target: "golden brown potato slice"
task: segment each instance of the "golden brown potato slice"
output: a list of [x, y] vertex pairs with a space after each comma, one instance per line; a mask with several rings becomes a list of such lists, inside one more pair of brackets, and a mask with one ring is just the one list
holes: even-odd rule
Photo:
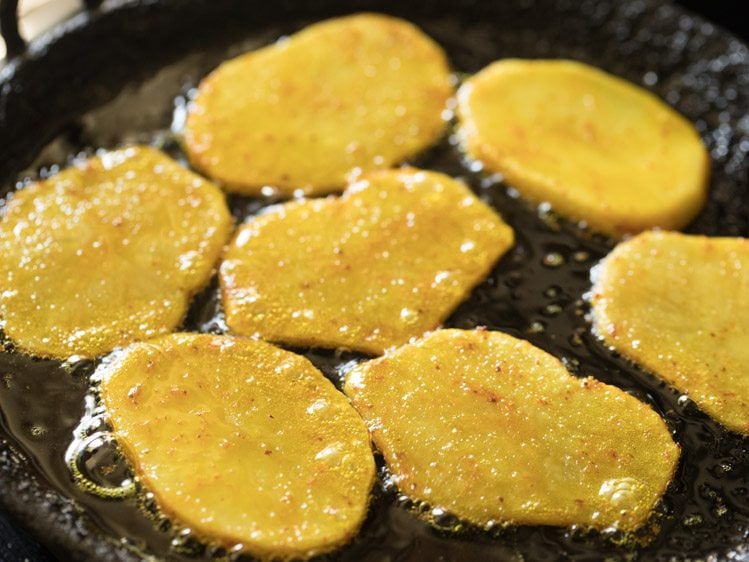
[[242, 225], [226, 253], [219, 273], [227, 324], [233, 332], [301, 346], [342, 347], [376, 354], [436, 327], [487, 274], [497, 259], [513, 244], [513, 232], [496, 213], [475, 197], [464, 185], [444, 175], [412, 169], [372, 172], [350, 187], [342, 197], [289, 203]]
[[310, 194], [342, 190], [352, 168], [367, 170], [386, 168], [428, 147], [440, 137], [447, 125], [441, 114], [454, 90], [443, 50], [415, 26], [400, 19], [376, 14], [361, 14], [320, 22], [278, 43], [225, 62], [202, 81], [185, 124], [185, 146], [194, 165], [235, 192], [257, 195], [266, 184], [287, 195], [299, 188]]
[[618, 245], [593, 272], [592, 306], [594, 329], [607, 344], [688, 395], [705, 412], [733, 431], [749, 434], [749, 378], [746, 373], [749, 358], [749, 240], [741, 238], [713, 238], [665, 232], [646, 232]]
[[652, 94], [628, 82], [581, 63], [559, 60], [504, 60], [492, 64], [467, 81], [458, 92], [458, 112], [462, 142], [468, 155], [484, 163], [487, 170], [501, 173], [525, 197], [536, 202], [548, 202], [561, 214], [588, 223], [593, 229], [615, 237], [655, 227], [677, 229], [687, 224], [704, 204], [709, 174], [709, 157], [692, 125]]
[[524, 341], [498, 332], [442, 330], [372, 361], [358, 365], [347, 376], [344, 390], [368, 425], [375, 442], [402, 492], [479, 525], [496, 522], [566, 526], [575, 524], [597, 528], [614, 527], [630, 531], [643, 523], [670, 481], [680, 453], [663, 421], [646, 405], [618, 389], [588, 378], [579, 380], [568, 373], [559, 360]]
[[306, 557], [341, 546], [354, 535], [365, 517], [374, 476], [374, 462], [365, 425], [343, 395], [306, 359], [263, 342], [224, 336], [175, 334], [133, 345], [115, 358], [102, 375], [101, 393], [117, 438], [145, 486], [154, 493], [162, 510], [203, 537], [230, 547], [239, 543], [244, 551], [266, 558]]
[[0, 315], [6, 335], [22, 350], [39, 356], [65, 357], [73, 355], [92, 357], [127, 343], [176, 329], [184, 314], [190, 297], [207, 282], [231, 229], [231, 218], [220, 190], [152, 148], [136, 146], [106, 153], [18, 191], [6, 205], [0, 224]]

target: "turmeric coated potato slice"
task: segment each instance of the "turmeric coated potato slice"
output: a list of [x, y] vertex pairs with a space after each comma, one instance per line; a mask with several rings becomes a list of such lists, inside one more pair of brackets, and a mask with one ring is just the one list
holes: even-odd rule
[[375, 444], [382, 453], [398, 487], [405, 494], [479, 525], [502, 522], [537, 525], [611, 527], [629, 531], [643, 524], [672, 477], [680, 453], [663, 421], [646, 405], [622, 391], [589, 378], [579, 379], [570, 375], [559, 360], [526, 342], [498, 332], [441, 330], [372, 361], [358, 365], [347, 376], [344, 390], [368, 425]]
[[62, 358], [74, 355], [93, 357], [130, 342], [176, 329], [184, 314], [190, 297], [206, 284], [231, 230], [231, 218], [220, 189], [185, 169], [155, 149], [135, 146], [106, 153], [17, 191], [6, 205], [0, 223], [0, 315], [5, 333], [21, 350], [37, 355]]
[[626, 81], [581, 63], [559, 60], [504, 60], [492, 64], [464, 83], [458, 94], [459, 135], [468, 154], [483, 163], [487, 170], [500, 173], [526, 198], [536, 202], [548, 202], [562, 215], [585, 222], [593, 229], [614, 237], [655, 227], [677, 229], [686, 225], [697, 213], [705, 201], [709, 175], [709, 157], [692, 125], [652, 94]]
[[494, 211], [481, 202], [464, 185], [442, 174], [411, 169], [372, 172], [351, 186], [342, 197], [289, 203], [243, 224], [227, 251], [220, 269], [222, 299], [228, 325], [232, 332], [300, 346], [342, 347], [375, 354], [438, 326], [481, 280], [513, 242], [513, 232]]
[[439, 46], [412, 24], [396, 18], [374, 14], [361, 14], [320, 22], [277, 43], [225, 62], [201, 82], [187, 119], [184, 134], [186, 149], [194, 165], [235, 192], [251, 195], [259, 194], [264, 185], [273, 186], [284, 195], [300, 189], [309, 194], [341, 191], [352, 168], [367, 170], [386, 168], [426, 148], [440, 138], [447, 125], [441, 114], [454, 90], [445, 55]]
[[618, 245], [593, 272], [592, 307], [594, 329], [605, 343], [686, 394], [706, 413], [733, 431], [749, 434], [749, 329], [749, 240], [741, 238], [715, 238], [666, 232], [646, 232]]
[[341, 546], [356, 533], [366, 514], [375, 468], [366, 427], [344, 396], [305, 358], [260, 341], [220, 336], [181, 333], [131, 345], [103, 369], [101, 394], [117, 439], [144, 485], [155, 494], [161, 510], [205, 539], [261, 557], [277, 559], [304, 558]]

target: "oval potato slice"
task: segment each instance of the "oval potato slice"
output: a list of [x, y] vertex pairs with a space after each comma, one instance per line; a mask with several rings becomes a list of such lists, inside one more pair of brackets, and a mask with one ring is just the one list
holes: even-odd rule
[[686, 225], [700, 210], [706, 198], [709, 174], [709, 157], [692, 125], [652, 94], [624, 80], [578, 62], [558, 60], [502, 60], [492, 64], [465, 82], [458, 92], [459, 131], [466, 153], [483, 163], [487, 170], [500, 173], [525, 197], [536, 202], [549, 202], [556, 211], [572, 219], [585, 221], [593, 229], [614, 237], [655, 227], [677, 229]]
[[593, 272], [592, 307], [594, 330], [608, 345], [685, 393], [706, 413], [733, 431], [749, 435], [749, 378], [746, 373], [749, 358], [749, 240], [741, 238], [713, 238], [668, 232], [646, 232], [618, 245]]
[[185, 123], [185, 146], [193, 165], [235, 192], [256, 196], [266, 184], [287, 195], [299, 188], [310, 195], [342, 190], [352, 168], [367, 170], [386, 168], [426, 148], [440, 138], [447, 125], [441, 114], [454, 90], [445, 55], [439, 46], [412, 24], [396, 18], [374, 14], [362, 14], [323, 21], [277, 43], [225, 62], [202, 81]]
[[22, 350], [36, 355], [62, 358], [74, 355], [93, 357], [130, 342], [176, 329], [193, 294], [207, 283], [233, 224], [221, 190], [177, 164], [159, 151], [141, 145], [105, 153], [14, 193], [5, 207], [0, 224], [0, 315], [6, 335]]
[[358, 365], [347, 376], [344, 390], [367, 423], [374, 440], [402, 492], [481, 526], [493, 522], [565, 526], [574, 524], [598, 528], [615, 527], [628, 532], [644, 522], [673, 475], [680, 453], [663, 421], [649, 407], [620, 390], [588, 378], [580, 380], [570, 375], [559, 360], [528, 343], [499, 332], [440, 330], [371, 362]]
[[513, 244], [513, 231], [495, 212], [480, 201], [466, 186], [442, 174], [411, 169], [372, 172], [350, 187], [342, 197], [288, 203], [243, 224], [226, 252], [220, 270], [222, 298], [228, 326], [234, 332], [298, 346], [343, 347], [375, 354], [436, 327], [488, 273], [498, 258]]
[[100, 391], [116, 436], [143, 483], [154, 493], [162, 510], [203, 537], [232, 548], [239, 543], [244, 551], [263, 558], [303, 558], [341, 546], [356, 533], [366, 514], [374, 473], [374, 462], [365, 425], [343, 395], [304, 358], [260, 341], [208, 335], [174, 334], [131, 346], [105, 367]]

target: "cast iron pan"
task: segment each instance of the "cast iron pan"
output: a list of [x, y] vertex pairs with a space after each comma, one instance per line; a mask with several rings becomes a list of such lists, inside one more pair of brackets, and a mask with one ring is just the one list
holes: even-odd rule
[[[23, 52], [23, 44], [12, 40], [12, 21], [6, 18], [4, 28], [15, 56], [0, 74], [0, 179], [5, 193], [22, 185], [26, 178], [44, 177], [78, 153], [131, 141], [153, 142], [178, 158], [184, 157], [169, 127], [176, 107], [178, 115], [192, 86], [221, 60], [327, 17], [362, 10], [384, 11], [415, 21], [444, 46], [457, 73], [472, 73], [500, 57], [567, 57], [591, 63], [651, 89], [695, 123], [712, 155], [711, 199], [687, 231], [716, 235], [749, 236], [749, 160], [749, 54], [745, 45], [697, 17], [657, 1], [506, 0], [502, 2], [459, 0], [408, 3], [389, 0], [319, 1], [146, 0], [141, 2], [111, 1], [74, 18], [52, 36]], [[616, 534], [544, 527], [515, 527], [481, 530], [440, 517], [432, 527], [419, 518], [426, 507], [413, 504], [380, 482], [376, 485], [370, 513], [357, 540], [325, 560], [660, 560], [698, 558], [749, 560], [749, 440], [722, 428], [696, 409], [692, 401], [603, 348], [590, 334], [583, 295], [589, 288], [589, 270], [613, 245], [515, 197], [510, 187], [467, 168], [448, 139], [411, 163], [462, 177], [516, 229], [518, 243], [448, 321], [447, 326], [466, 328], [482, 325], [522, 337], [563, 359], [574, 374], [594, 376], [634, 394], [661, 414], [684, 452], [676, 475], [646, 530], [634, 541]], [[26, 525], [53, 553], [66, 560], [137, 560], [147, 553], [172, 560], [206, 560], [234, 556], [201, 543], [160, 516], [147, 496], [108, 501], [77, 487], [63, 457], [81, 415], [93, 362], [66, 364], [18, 355], [7, 342], [0, 358], [0, 506]], [[216, 281], [194, 301], [182, 327], [187, 330], [216, 331]], [[104, 479], [102, 467], [114, 469], [110, 481], [128, 473], [115, 450], [104, 448], [81, 459], [93, 478]], [[352, 354], [304, 349], [304, 353], [340, 387], [340, 365], [362, 358]], [[269, 201], [232, 197], [229, 202], [238, 221], [255, 212]]]

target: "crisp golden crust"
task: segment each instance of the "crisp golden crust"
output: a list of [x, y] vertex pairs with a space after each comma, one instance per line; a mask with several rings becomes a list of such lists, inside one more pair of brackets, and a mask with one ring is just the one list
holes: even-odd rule
[[372, 170], [386, 168], [428, 147], [442, 135], [446, 124], [441, 114], [454, 91], [445, 56], [441, 48], [412, 24], [396, 18], [374, 14], [361, 14], [320, 22], [276, 44], [227, 61], [202, 81], [185, 124], [185, 146], [193, 164], [232, 191], [250, 195], [259, 193], [266, 184], [288, 195], [298, 188], [311, 195], [342, 190], [352, 169]]
[[587, 223], [595, 230], [617, 237], [651, 228], [677, 229], [686, 225], [699, 211], [706, 198], [709, 175], [709, 157], [692, 125], [652, 94], [630, 83], [589, 66], [572, 61], [512, 60], [495, 62], [464, 83], [458, 94], [459, 131], [465, 149], [470, 156], [484, 163], [486, 170], [501, 173], [525, 197], [536, 202], [548, 202], [561, 214]]
[[206, 539], [231, 547], [240, 543], [244, 551], [263, 558], [304, 558], [338, 547], [354, 536], [366, 515], [375, 467], [366, 427], [343, 395], [306, 359], [263, 342], [224, 336], [173, 334], [131, 346], [106, 367], [102, 378], [101, 393], [117, 438], [145, 486], [154, 493], [162, 510]]
[[495, 522], [565, 526], [574, 524], [599, 528], [635, 529], [644, 522], [671, 479], [680, 453], [663, 421], [651, 409], [623, 391], [590, 379], [574, 379], [557, 359], [528, 343], [498, 332], [442, 330], [372, 361], [357, 366], [347, 375], [344, 390], [367, 423], [374, 440], [402, 492], [479, 525]]
[[475, 197], [464, 185], [444, 175], [412, 169], [372, 172], [350, 187], [342, 197], [289, 203], [247, 222], [238, 231], [226, 253], [220, 269], [222, 299], [229, 328], [236, 334], [261, 335], [264, 339], [302, 346], [343, 347], [376, 354], [436, 327], [488, 273], [495, 262], [513, 243], [513, 232], [496, 213]]
[[593, 272], [592, 306], [594, 329], [607, 344], [688, 395], [702, 410], [733, 431], [749, 434], [749, 378], [746, 374], [749, 354], [749, 240], [741, 238], [714, 238], [665, 232], [646, 232], [618, 245]]
[[184, 314], [190, 297], [207, 283], [233, 224], [221, 190], [149, 147], [131, 147], [103, 154], [12, 194], [0, 221], [0, 314], [6, 335], [22, 350], [37, 355], [63, 358], [73, 355], [93, 357], [127, 343], [176, 329]]

